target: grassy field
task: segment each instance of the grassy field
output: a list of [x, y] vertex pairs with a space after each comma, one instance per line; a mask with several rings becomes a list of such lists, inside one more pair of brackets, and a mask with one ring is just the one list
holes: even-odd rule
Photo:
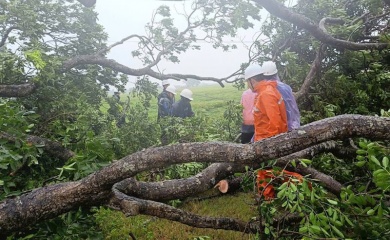
[[[243, 90], [239, 90], [231, 85], [225, 85], [224, 89], [218, 85], [210, 85], [194, 87], [189, 89], [192, 90], [194, 99], [191, 103], [194, 112], [200, 114], [206, 115], [211, 118], [219, 118], [223, 117], [223, 113], [227, 107], [226, 101], [233, 100], [239, 103]], [[157, 99], [153, 98], [151, 101], [151, 106], [149, 110], [149, 119], [157, 119]], [[175, 98], [177, 102], [180, 98], [180, 91], [185, 87], [178, 87], [176, 96]], [[131, 95], [131, 105], [135, 105], [139, 100]], [[122, 94], [121, 99], [122, 102], [127, 102], [127, 95]], [[102, 109], [106, 111], [108, 108], [108, 104], [103, 104]]]

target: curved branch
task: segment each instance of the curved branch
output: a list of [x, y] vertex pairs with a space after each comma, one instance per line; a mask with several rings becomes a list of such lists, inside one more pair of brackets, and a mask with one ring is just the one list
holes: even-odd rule
[[[235, 173], [245, 171], [245, 166], [241, 164], [217, 163], [209, 166], [197, 175], [184, 179], [177, 179], [158, 182], [144, 182], [138, 181], [133, 178], [126, 179], [120, 182], [120, 189], [124, 194], [148, 200], [160, 201], [164, 201], [176, 199], [183, 199], [206, 191], [212, 188], [219, 181]], [[304, 175], [310, 175], [310, 178], [314, 178], [322, 182], [329, 191], [338, 195], [341, 191], [342, 184], [327, 175], [316, 170], [310, 167], [303, 167], [298, 162], [296, 168], [292, 167], [291, 161], [306, 158], [311, 158], [320, 153], [327, 151], [333, 151], [341, 146], [334, 141], [328, 141], [278, 159], [276, 161], [275, 165], [286, 169], [286, 167]], [[260, 164], [255, 164], [251, 166], [255, 169], [260, 168]]]
[[18, 29], [17, 27], [13, 26], [9, 28], [4, 32], [4, 34], [0, 42], [0, 48], [5, 45], [5, 43], [8, 37], [12, 30]]
[[182, 199], [198, 193], [201, 193], [210, 189], [220, 180], [236, 172], [240, 172], [245, 170], [245, 166], [236, 164], [224, 163], [216, 163], [209, 166], [197, 175], [184, 179], [178, 179], [159, 182], [140, 182], [131, 177], [120, 182], [120, 188], [123, 193], [136, 197], [149, 200], [163, 201], [175, 199]]
[[297, 102], [298, 102], [305, 96], [306, 96], [309, 91], [311, 85], [314, 80], [316, 75], [317, 75], [321, 68], [321, 62], [324, 56], [323, 55], [323, 51], [325, 50], [325, 46], [321, 45], [318, 50], [315, 58], [311, 66], [310, 70], [305, 79], [298, 92], [294, 93]]
[[327, 33], [327, 31], [325, 27], [325, 24], [343, 24], [346, 22], [342, 19], [338, 18], [333, 18], [328, 17], [321, 19], [319, 23], [319, 28], [325, 33]]
[[37, 86], [33, 83], [25, 83], [27, 84], [13, 85], [0, 85], [0, 97], [23, 97], [27, 96], [31, 94], [36, 90]]
[[158, 73], [149, 68], [135, 69], [130, 68], [115, 61], [111, 59], [107, 59], [101, 56], [95, 55], [83, 55], [68, 60], [63, 63], [61, 72], [65, 72], [65, 71], [77, 66], [87, 64], [97, 64], [104, 67], [107, 67], [125, 74], [135, 76], [140, 76], [147, 75], [161, 80], [168, 79], [174, 79], [178, 80], [183, 79], [188, 79], [190, 78], [200, 80], [213, 81], [219, 83], [223, 88], [223, 81], [227, 79], [227, 78], [202, 77], [196, 75], [184, 74], [164, 74]]
[[248, 224], [244, 221], [223, 217], [218, 218], [214, 217], [207, 217], [198, 215], [179, 209], [173, 207], [163, 203], [140, 199], [126, 195], [119, 191], [120, 187], [114, 185], [113, 189], [114, 197], [110, 200], [109, 205], [112, 208], [120, 210], [129, 216], [133, 216], [141, 214], [155, 216], [182, 223], [191, 226], [199, 228], [209, 228], [231, 230], [243, 232], [258, 232], [259, 230], [258, 226], [254, 224]]
[[97, 52], [96, 55], [100, 55], [106, 52], [107, 52], [113, 48], [131, 39], [132, 38], [137, 38], [142, 39], [143, 37], [139, 35], [135, 34], [133, 34], [131, 35], [126, 37], [117, 42], [116, 42], [109, 46]]
[[315, 24], [308, 18], [291, 10], [282, 4], [274, 0], [253, 0], [258, 4], [262, 6], [269, 12], [273, 15], [307, 30], [310, 34], [322, 42], [336, 47], [341, 48], [352, 50], [363, 50], [374, 49], [381, 50], [389, 47], [389, 43], [357, 43], [339, 39], [337, 39], [323, 31], [319, 26]]
[[222, 142], [186, 143], [148, 149], [129, 155], [94, 173], [78, 181], [52, 185], [36, 189], [20, 196], [0, 202], [0, 228], [3, 235], [58, 215], [79, 207], [103, 204], [109, 200], [111, 187], [116, 183], [133, 176], [140, 172], [155, 168], [159, 168], [174, 164], [190, 162], [223, 162], [252, 165], [257, 164], [288, 155], [314, 145], [334, 139], [342, 139], [350, 137], [365, 137], [373, 139], [390, 139], [390, 118], [355, 115], [342, 115], [308, 124], [296, 130], [263, 140], [250, 145], [246, 145]]

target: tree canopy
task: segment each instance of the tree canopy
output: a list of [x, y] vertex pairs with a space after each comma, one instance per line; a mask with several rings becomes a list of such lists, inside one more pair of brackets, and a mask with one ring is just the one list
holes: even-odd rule
[[[56, 234], [44, 227], [63, 214], [77, 212], [88, 217], [91, 206], [104, 206], [124, 212], [128, 216], [143, 214], [164, 218], [200, 228], [224, 229], [256, 234], [260, 238], [389, 238], [390, 188], [390, 52], [389, 1], [374, 0], [340, 1], [308, 0], [288, 1], [266, 0], [193, 0], [191, 10], [183, 13], [185, 28], [176, 26], [169, 7], [163, 5], [156, 9], [142, 36], [131, 33], [119, 42], [109, 45], [103, 27], [99, 25], [94, 7], [96, 0], [47, 0], [1, 0], [0, 5], [0, 161], [0, 238], [24, 237]], [[232, 83], [239, 88], [243, 86], [242, 71], [252, 62], [261, 63], [268, 60], [276, 61], [281, 79], [292, 86], [299, 104], [304, 125], [299, 129], [248, 145], [236, 144], [231, 129], [237, 128], [241, 122], [240, 109], [232, 102], [228, 103], [223, 119], [211, 120], [200, 115], [188, 120], [166, 119], [158, 124], [147, 116], [151, 101], [157, 94], [157, 85], [153, 80], [184, 80], [191, 84], [212, 80], [222, 86]], [[280, 185], [275, 201], [260, 199], [257, 219], [247, 222], [227, 217], [200, 216], [176, 207], [168, 202], [193, 196], [213, 188], [218, 181], [226, 178], [242, 187], [249, 178], [236, 173], [252, 174], [257, 168], [289, 169], [305, 175], [304, 181]], [[201, 49], [200, 41], [205, 41], [214, 47], [227, 51], [238, 46], [224, 42], [225, 37], [235, 36], [239, 29], [258, 28], [260, 19], [261, 24], [252, 44], [248, 47], [248, 60], [222, 78], [193, 73], [182, 74], [161, 72], [158, 67], [162, 60], [180, 64], [180, 55], [190, 49]], [[144, 63], [140, 69], [127, 66], [107, 57], [109, 51], [128, 40], [137, 41], [139, 47], [132, 50], [132, 56]], [[126, 101], [112, 101], [109, 90], [114, 88], [124, 93], [130, 75], [138, 78], [132, 93], [140, 101], [130, 105], [130, 94]], [[159, 137], [164, 130], [169, 132], [169, 146], [162, 145]], [[260, 10], [265, 10], [272, 15], [263, 20]], [[162, 169], [168, 169], [158, 178], [152, 175]], [[111, 110], [103, 109], [108, 103]]]

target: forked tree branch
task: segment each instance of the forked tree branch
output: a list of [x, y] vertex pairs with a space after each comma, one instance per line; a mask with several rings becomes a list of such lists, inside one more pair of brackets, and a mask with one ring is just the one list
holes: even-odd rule
[[359, 43], [338, 39], [328, 34], [321, 29], [318, 25], [313, 23], [312, 20], [306, 17], [291, 10], [281, 3], [275, 0], [253, 0], [258, 4], [263, 7], [269, 12], [273, 15], [300, 27], [305, 29], [314, 37], [323, 43], [325, 43], [338, 48], [353, 50], [365, 50], [372, 49], [381, 50], [389, 47], [389, 43]]

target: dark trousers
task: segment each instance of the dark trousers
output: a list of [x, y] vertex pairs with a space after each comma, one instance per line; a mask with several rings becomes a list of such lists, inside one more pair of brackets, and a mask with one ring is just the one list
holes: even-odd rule
[[254, 132], [250, 132], [252, 133], [241, 133], [241, 143], [243, 144], [250, 143], [251, 140], [254, 134]]

